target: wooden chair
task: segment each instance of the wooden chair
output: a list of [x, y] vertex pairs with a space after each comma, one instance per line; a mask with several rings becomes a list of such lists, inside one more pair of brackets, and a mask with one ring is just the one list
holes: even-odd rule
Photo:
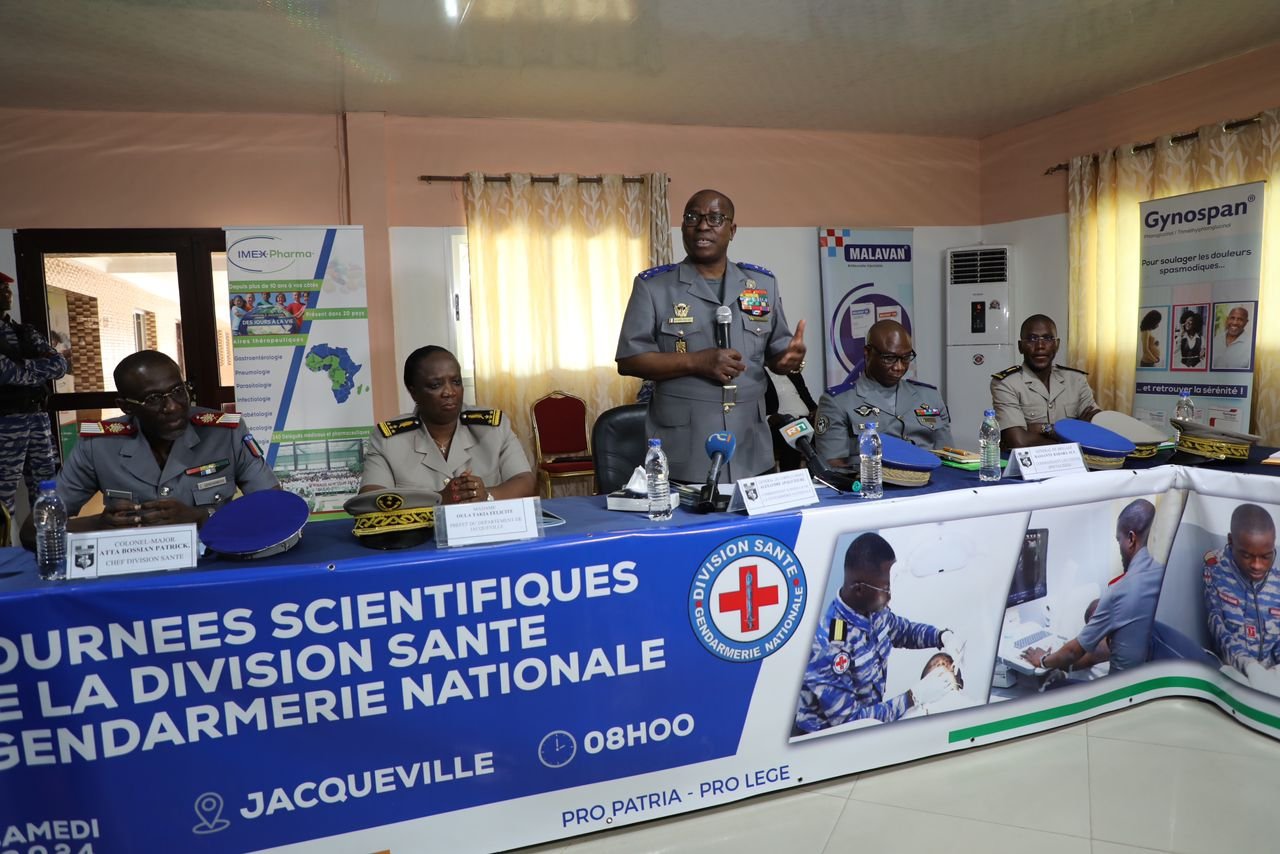
[[553, 391], [533, 403], [531, 410], [534, 433], [537, 477], [544, 498], [552, 498], [552, 480], [563, 478], [594, 478], [595, 473], [587, 431], [586, 405], [582, 399], [561, 391]]

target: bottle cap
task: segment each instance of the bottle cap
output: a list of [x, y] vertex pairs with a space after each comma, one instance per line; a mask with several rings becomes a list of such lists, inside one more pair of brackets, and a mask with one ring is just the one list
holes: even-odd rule
[[648, 440], [649, 447], [661, 447], [661, 439], [655, 437]]
[[56, 480], [51, 479], [49, 480], [43, 480], [39, 482], [38, 488], [42, 490], [47, 489], [56, 489]]
[[986, 409], [984, 412], [984, 417], [994, 417], [995, 413], [994, 409]]
[[878, 429], [878, 422], [874, 421], [868, 421], [865, 425], [867, 429], [875, 430]]

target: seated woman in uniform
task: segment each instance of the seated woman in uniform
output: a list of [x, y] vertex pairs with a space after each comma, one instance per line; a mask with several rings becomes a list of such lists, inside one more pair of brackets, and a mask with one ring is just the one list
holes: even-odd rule
[[406, 358], [403, 381], [416, 405], [414, 412], [376, 425], [366, 454], [360, 492], [412, 488], [437, 492], [445, 504], [528, 497], [536, 495], [535, 479], [525, 453], [500, 410], [463, 410], [463, 386], [459, 362], [448, 350], [431, 344], [416, 350]]

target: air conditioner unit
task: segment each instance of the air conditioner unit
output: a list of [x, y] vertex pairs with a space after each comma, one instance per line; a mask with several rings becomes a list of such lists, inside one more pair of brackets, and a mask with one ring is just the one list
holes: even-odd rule
[[990, 375], [1016, 363], [1018, 354], [1013, 346], [1011, 246], [961, 246], [946, 251], [946, 297], [947, 313], [946, 398], [952, 421], [953, 440], [956, 446], [977, 451], [977, 436], [984, 409], [991, 406]]

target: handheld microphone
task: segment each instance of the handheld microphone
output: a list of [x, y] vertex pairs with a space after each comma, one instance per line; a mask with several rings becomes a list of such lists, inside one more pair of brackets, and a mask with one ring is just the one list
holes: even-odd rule
[[727, 349], [730, 347], [729, 338], [729, 332], [732, 319], [732, 311], [728, 306], [722, 305], [715, 310], [715, 340], [717, 348], [722, 349]]
[[725, 505], [718, 494], [717, 484], [721, 469], [732, 457], [736, 447], [736, 440], [732, 432], [718, 432], [710, 435], [705, 443], [706, 451], [711, 460], [707, 479], [701, 490], [695, 511], [701, 513], [711, 512], [718, 509], [718, 505]]

